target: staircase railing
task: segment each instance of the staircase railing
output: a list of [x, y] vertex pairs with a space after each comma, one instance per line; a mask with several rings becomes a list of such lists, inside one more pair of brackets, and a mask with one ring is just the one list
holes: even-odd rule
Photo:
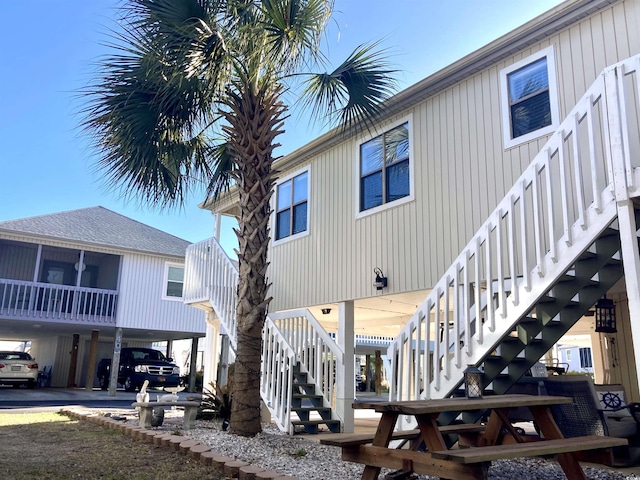
[[271, 318], [266, 319], [263, 334], [262, 359], [261, 374], [261, 396], [271, 415], [273, 420], [280, 430], [292, 434], [293, 427], [291, 423], [292, 392], [294, 377], [294, 368], [297, 362], [295, 353]]
[[[279, 314], [270, 314], [265, 322], [263, 337], [261, 395], [277, 425], [284, 431], [290, 431], [291, 395], [294, 367], [299, 361], [301, 369], [307, 373], [309, 381], [316, 383], [324, 398], [325, 405], [330, 407], [335, 385], [336, 362], [342, 361], [343, 354], [335, 342], [307, 309]], [[184, 301], [191, 304], [201, 303], [212, 306], [235, 349], [236, 343], [236, 294], [238, 282], [238, 269], [215, 239], [211, 238], [188, 247], [186, 259]]]
[[272, 376], [268, 371], [278, 372], [284, 366], [273, 365], [265, 360], [269, 354], [267, 347], [267, 339], [275, 345], [280, 345], [281, 341], [286, 343], [291, 349], [302, 371], [306, 373], [308, 380], [316, 385], [316, 393], [322, 394], [324, 406], [331, 406], [336, 384], [336, 373], [338, 369], [338, 363], [344, 362], [344, 353], [337, 344], [307, 309], [269, 314], [268, 320], [272, 326], [265, 338], [263, 356], [263, 381]]
[[238, 281], [238, 268], [227, 255], [215, 238], [209, 239], [190, 245], [187, 251], [185, 262], [185, 279], [183, 296], [185, 304], [208, 303], [212, 306], [232, 344], [235, 350], [236, 342], [236, 297]]
[[[388, 349], [394, 374], [390, 391], [391, 399], [439, 398], [447, 396], [460, 385], [467, 364], [478, 364], [548, 290], [553, 283], [615, 218], [614, 183], [623, 184], [625, 194], [636, 190], [635, 168], [640, 157], [638, 93], [639, 55], [606, 69], [583, 96], [479, 230], [455, 260]], [[619, 201], [622, 189], [615, 189]]]

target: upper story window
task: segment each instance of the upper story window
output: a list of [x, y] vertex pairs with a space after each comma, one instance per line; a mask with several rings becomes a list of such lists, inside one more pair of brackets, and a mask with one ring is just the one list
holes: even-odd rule
[[363, 212], [410, 196], [411, 192], [410, 152], [409, 145], [409, 123], [406, 122], [360, 145], [359, 166], [360, 171], [359, 200], [359, 211]]
[[549, 47], [501, 71], [503, 124], [505, 148], [514, 146], [553, 132], [558, 123], [558, 106], [555, 67], [553, 48]]
[[305, 171], [285, 179], [277, 185], [276, 196], [276, 233], [275, 240], [279, 240], [308, 231], [308, 209], [309, 187], [309, 170]]
[[184, 266], [180, 265], [167, 263], [165, 267], [165, 276], [164, 299], [182, 299], [183, 294], [184, 276]]

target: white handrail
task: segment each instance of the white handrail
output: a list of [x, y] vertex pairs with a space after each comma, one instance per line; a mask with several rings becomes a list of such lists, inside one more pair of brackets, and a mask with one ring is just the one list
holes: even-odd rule
[[[337, 366], [337, 362], [345, 362], [344, 353], [333, 339], [323, 328], [314, 316], [306, 309], [275, 313], [268, 316], [271, 327], [269, 334], [286, 343], [294, 354], [297, 362], [299, 362], [301, 371], [307, 374], [308, 382], [316, 384], [316, 393], [323, 395], [323, 406], [331, 406], [335, 385]], [[268, 373], [263, 370], [263, 379], [268, 378]], [[263, 365], [269, 365], [263, 361]]]
[[271, 319], [267, 318], [263, 331], [262, 361], [261, 372], [261, 397], [269, 410], [274, 421], [280, 430], [293, 434], [293, 427], [291, 421], [291, 407], [294, 369], [296, 365], [296, 354]]
[[231, 344], [235, 348], [237, 344], [236, 296], [238, 281], [238, 269], [217, 241], [213, 238], [190, 245], [187, 249], [185, 261], [185, 277], [183, 297], [185, 303], [190, 304], [208, 302], [213, 308], [230, 340]]
[[391, 384], [390, 398], [401, 400], [447, 396], [461, 383], [463, 370], [468, 363], [477, 364], [538, 300], [552, 284], [615, 218], [614, 191], [618, 201], [637, 193], [632, 160], [640, 157], [637, 93], [632, 88], [639, 86], [640, 55], [605, 70], [583, 96], [514, 185], [438, 282], [388, 349], [393, 371], [397, 373]]

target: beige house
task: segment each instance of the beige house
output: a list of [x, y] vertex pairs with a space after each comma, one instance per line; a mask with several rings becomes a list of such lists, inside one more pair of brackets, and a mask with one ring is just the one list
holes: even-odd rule
[[[639, 130], [640, 0], [570, 0], [392, 97], [375, 132], [345, 138], [332, 131], [278, 161], [280, 174], [273, 202], [269, 276], [273, 298], [264, 337], [263, 400], [282, 429], [294, 431], [307, 417], [290, 386], [298, 372], [316, 386], [313, 395], [322, 396], [318, 423], [337, 419], [345, 432], [353, 425], [354, 369], [351, 359], [359, 347], [372, 339], [387, 361], [391, 399], [444, 398], [459, 388], [468, 364], [483, 367], [486, 388], [503, 394], [539, 360], [553, 361], [553, 345], [567, 333], [591, 335], [596, 382], [622, 382], [633, 400], [640, 400], [634, 343], [640, 343], [640, 313], [640, 263], [634, 199], [640, 194], [640, 134]], [[207, 311], [207, 335], [213, 362], [217, 333], [227, 333], [234, 344], [234, 297], [237, 272], [214, 238], [189, 246], [186, 259], [185, 302]], [[613, 302], [618, 321], [616, 332], [596, 332], [592, 310], [604, 296]], [[218, 202], [202, 204], [218, 215], [237, 215], [236, 199], [232, 193]]]

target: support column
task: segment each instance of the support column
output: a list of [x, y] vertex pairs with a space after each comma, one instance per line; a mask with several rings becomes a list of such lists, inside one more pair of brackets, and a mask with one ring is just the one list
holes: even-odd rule
[[220, 361], [218, 367], [218, 385], [222, 387], [228, 384], [229, 365], [230, 349], [230, 343], [228, 335], [221, 335]]
[[118, 374], [122, 344], [123, 329], [119, 327], [115, 328], [114, 351], [111, 363], [110, 373], [109, 388], [109, 396], [115, 397], [116, 395]]
[[[635, 214], [632, 202], [630, 199], [617, 203], [619, 229], [621, 241], [621, 250], [628, 301], [629, 315], [629, 319], [636, 319], [640, 318], [640, 259], [637, 235], [637, 226], [635, 220]], [[631, 321], [630, 325], [632, 336], [631, 340], [633, 345], [635, 364], [640, 366], [640, 322]], [[636, 377], [636, 381], [640, 386], [640, 378]], [[640, 372], [640, 368], [636, 371]]]
[[85, 389], [92, 392], [95, 375], [96, 361], [98, 346], [99, 330], [92, 330], [89, 357], [86, 375], [85, 384]]
[[344, 354], [342, 359], [337, 363], [336, 407], [336, 411], [344, 422], [343, 432], [348, 433], [354, 432], [354, 413], [352, 405], [355, 399], [355, 370], [354, 366], [355, 360], [354, 305], [353, 300], [339, 303], [339, 314], [337, 340], [340, 347]]
[[199, 338], [196, 337], [192, 338], [190, 361], [189, 372], [189, 380], [188, 391], [192, 393], [196, 392], [196, 384], [197, 362], [197, 358], [198, 346]]
[[67, 388], [75, 387], [75, 380], [77, 368], [77, 362], [79, 343], [79, 334], [73, 334], [73, 338], [72, 349], [70, 353], [70, 361], [68, 375], [67, 384]]
[[610, 383], [610, 374], [606, 349], [605, 348], [606, 336], [593, 330], [592, 330], [590, 334], [591, 349], [593, 362], [594, 376], [594, 381], [601, 384]]
[[172, 350], [173, 346], [173, 340], [167, 340], [166, 350], [165, 355], [167, 358], [174, 358]]
[[211, 390], [212, 386], [211, 384], [217, 381], [218, 361], [218, 346], [220, 326], [219, 321], [215, 316], [213, 312], [207, 312], [205, 319], [206, 323], [204, 353], [203, 389]]
[[375, 392], [376, 396], [380, 396], [382, 391], [382, 365], [381, 350], [375, 350]]
[[218, 242], [220, 241], [221, 223], [221, 214], [219, 213], [215, 213], [214, 215], [213, 213], [214, 219], [214, 237]]

